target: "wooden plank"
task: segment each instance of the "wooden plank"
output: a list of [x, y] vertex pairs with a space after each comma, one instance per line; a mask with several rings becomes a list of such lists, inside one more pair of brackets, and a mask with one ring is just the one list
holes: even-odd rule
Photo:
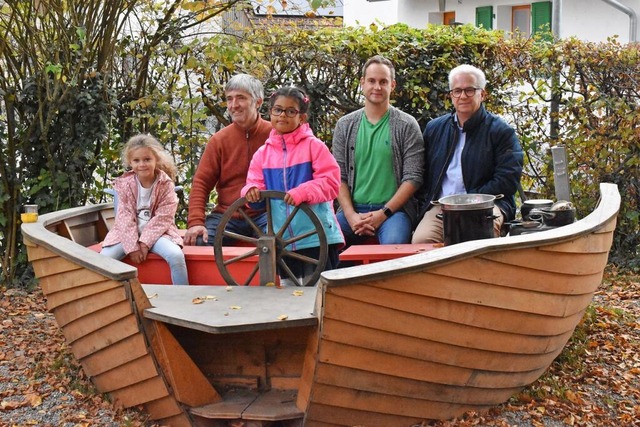
[[131, 305], [127, 300], [111, 305], [104, 309], [85, 315], [66, 325], [64, 329], [65, 336], [69, 344], [73, 344], [77, 340], [94, 332], [108, 325], [123, 319], [132, 314]]
[[291, 377], [279, 376], [269, 376], [269, 382], [272, 388], [283, 390], [298, 390], [300, 383], [300, 376]]
[[258, 397], [258, 392], [253, 391], [236, 389], [229, 392], [224, 395], [222, 400], [218, 402], [198, 407], [191, 408], [190, 412], [194, 415], [210, 419], [241, 419], [243, 411]]
[[[581, 311], [590, 303], [593, 291], [587, 293], [575, 295], [559, 295], [542, 292], [538, 292], [481, 282], [442, 275], [436, 275], [428, 271], [422, 273], [408, 274], [400, 281], [387, 281], [381, 282], [373, 281], [366, 285], [357, 285], [356, 289], [363, 293], [368, 292], [368, 287], [375, 286], [425, 295], [436, 298], [483, 306], [516, 311], [538, 315], [561, 317], [569, 316]], [[585, 279], [586, 281], [597, 280], [597, 276]], [[334, 292], [340, 294], [340, 290]]]
[[399, 397], [414, 398], [419, 397], [420, 399], [469, 405], [476, 405], [499, 404], [505, 401], [505, 396], [509, 397], [518, 392], [523, 387], [501, 388], [477, 388], [410, 380], [393, 376], [384, 375], [332, 365], [320, 364], [318, 370], [317, 384], [332, 385], [343, 388], [347, 383], [351, 389]]
[[[98, 282], [84, 285], [76, 285], [64, 291], [52, 292], [45, 292], [46, 296], [48, 310], [52, 311], [62, 305], [70, 303], [83, 298], [104, 292], [122, 286], [122, 283], [111, 280], [103, 280]], [[45, 287], [52, 289], [47, 284], [52, 284], [56, 285], [63, 281], [58, 278], [51, 276], [40, 280], [40, 284], [44, 290]], [[88, 270], [79, 270], [82, 272], [86, 272]], [[47, 285], [43, 284], [46, 279]]]
[[127, 337], [81, 359], [80, 360], [86, 374], [91, 377], [97, 376], [108, 371], [116, 368], [122, 364], [124, 364], [148, 354], [147, 345], [142, 334], [138, 333]]
[[28, 257], [30, 262], [52, 258], [58, 257], [59, 255], [52, 252], [48, 249], [44, 247], [40, 246], [33, 242], [27, 239], [24, 239], [24, 243], [27, 248]]
[[[402, 426], [415, 426], [428, 425], [426, 418], [410, 417], [395, 414], [391, 415], [374, 412], [365, 411], [320, 404], [314, 404], [309, 410], [305, 419], [305, 427], [352, 427], [356, 426], [377, 427]], [[459, 413], [464, 413], [464, 410]]]
[[[467, 280], [475, 282], [559, 295], [569, 294], [569, 295], [590, 293], [594, 291], [598, 284], [593, 285], [602, 272], [604, 265], [599, 269], [593, 269], [589, 272], [581, 272], [581, 274], [573, 274], [568, 269], [563, 272], [556, 272], [544, 269], [534, 269], [533, 264], [523, 269], [523, 264], [526, 259], [539, 256], [534, 249], [526, 249], [521, 251], [511, 251], [507, 254], [499, 256], [495, 254], [463, 260], [453, 265], [437, 267], [429, 270], [430, 274]], [[545, 254], [543, 258], [556, 259], [558, 254]], [[593, 261], [597, 265], [602, 255], [594, 255]], [[571, 262], [566, 258], [561, 258], [566, 262]], [[544, 264], [543, 259], [538, 264]]]
[[[318, 319], [314, 313], [317, 288], [313, 287], [300, 289], [268, 287], [239, 286], [226, 288], [212, 286], [182, 287], [155, 285], [145, 285], [144, 290], [151, 298], [153, 308], [145, 309], [144, 314], [145, 318], [215, 334], [286, 328], [317, 325]], [[194, 304], [193, 300], [198, 297], [203, 298], [208, 296], [216, 297], [205, 301], [201, 304]], [[280, 319], [281, 314], [288, 317]]]
[[[163, 323], [153, 322], [150, 326], [154, 329], [150, 339], [153, 352], [157, 359], [167, 380], [171, 386], [176, 400], [189, 406], [199, 406], [219, 401], [222, 399], [200, 370], [169, 331]], [[150, 330], [145, 324], [145, 330]]]
[[130, 386], [149, 379], [159, 375], [153, 360], [149, 354], [142, 357], [126, 363], [121, 364], [116, 368], [99, 375], [91, 379], [101, 392], [108, 392]]
[[372, 262], [376, 262], [393, 259], [429, 251], [442, 246], [441, 244], [403, 244], [387, 245], [374, 244], [370, 245], [353, 245], [340, 253], [340, 260], [343, 261], [355, 262], [361, 264], [367, 264]]
[[[349, 388], [318, 385], [314, 391], [318, 401], [331, 406], [353, 410], [370, 411], [371, 415], [376, 414], [382, 415], [386, 414], [403, 417], [411, 417], [415, 419], [436, 418], [448, 419], [453, 417], [455, 412], [459, 411], [461, 407], [469, 409], [473, 408], [477, 409], [478, 405], [461, 405], [427, 400], [423, 400], [419, 395], [411, 398], [404, 398], [383, 394], [366, 392]], [[361, 421], [367, 422], [368, 417]], [[376, 423], [370, 425], [380, 425]]]
[[[370, 372], [412, 380], [459, 386], [470, 386], [488, 388], [506, 388], [521, 387], [536, 380], [546, 367], [534, 371], [522, 372], [501, 372], [477, 370], [438, 363], [423, 359], [415, 359], [393, 354], [386, 354], [369, 349], [340, 344], [323, 340], [318, 362], [347, 368], [365, 370]], [[349, 387], [348, 382], [342, 386]]]
[[161, 377], [158, 376], [135, 384], [134, 385], [115, 390], [110, 393], [115, 405], [121, 405], [126, 408], [142, 405], [148, 402], [163, 398], [170, 395], [165, 383]]
[[[47, 276], [40, 276], [40, 284], [44, 293], [48, 296], [60, 292], [68, 291], [75, 288], [79, 288], [86, 285], [90, 285], [107, 281], [114, 282], [110, 287], [116, 287], [121, 285], [121, 282], [111, 280], [100, 274], [84, 268], [79, 268], [73, 270]], [[87, 294], [97, 293], [95, 292], [87, 292]], [[93, 288], [87, 288], [84, 290], [90, 290]]]
[[98, 330], [77, 340], [70, 346], [75, 357], [80, 360], [94, 353], [102, 350], [122, 340], [140, 332], [135, 315], [132, 315], [113, 323], [109, 324]]
[[490, 330], [422, 316], [411, 313], [400, 312], [381, 306], [374, 306], [357, 301], [341, 300], [337, 298], [328, 298], [325, 303], [324, 318], [337, 320], [402, 335], [418, 337], [426, 340], [440, 342], [467, 348], [491, 351], [498, 351], [516, 354], [532, 354], [549, 353], [560, 347], [564, 346], [572, 331], [560, 335], [550, 336], [531, 336]]
[[434, 341], [429, 341], [415, 337], [388, 332], [328, 319], [324, 323], [326, 331], [325, 339], [336, 343], [364, 348], [385, 353], [395, 354], [406, 357], [472, 369], [478, 369], [507, 372], [526, 372], [545, 367], [562, 351], [563, 347], [558, 348], [549, 353], [533, 354], [516, 354], [504, 352], [487, 351], [471, 348], [464, 348]]
[[58, 274], [65, 274], [77, 270], [82, 271], [82, 266], [76, 263], [62, 257], [58, 257], [56, 258], [47, 258], [33, 261], [32, 263], [35, 275], [40, 278]]
[[296, 396], [296, 392], [291, 390], [287, 391], [273, 389], [261, 394], [242, 412], [242, 419], [247, 420], [275, 421], [290, 420], [298, 419], [303, 417], [304, 413], [295, 406]]
[[119, 303], [128, 303], [126, 292], [124, 287], [120, 286], [96, 295], [92, 295], [74, 302], [57, 308], [54, 313], [59, 326], [64, 329], [66, 325], [81, 318], [97, 312], [99, 318], [101, 315], [108, 316], [108, 310], [102, 311], [102, 310], [113, 307]]
[[[167, 396], [162, 398], [148, 402], [144, 404], [144, 410], [155, 420], [161, 420], [173, 417], [180, 414], [186, 416], [185, 412], [172, 396]], [[170, 424], [161, 424], [159, 425], [172, 425]]]
[[429, 296], [423, 296], [421, 292], [424, 286], [418, 289], [402, 284], [384, 287], [373, 284], [364, 292], [359, 288], [345, 287], [336, 292], [330, 292], [338, 298], [344, 298], [374, 305], [380, 305], [384, 304], [387, 308], [441, 320], [504, 332], [528, 335], [557, 335], [574, 329], [582, 317], [584, 310], [562, 318], [491, 307]]

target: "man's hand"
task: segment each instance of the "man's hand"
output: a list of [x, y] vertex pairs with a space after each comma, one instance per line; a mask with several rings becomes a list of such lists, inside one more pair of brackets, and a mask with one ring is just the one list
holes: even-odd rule
[[361, 213], [354, 212], [354, 213], [346, 217], [349, 224], [354, 233], [359, 236], [374, 236], [376, 231], [373, 221], [373, 212]]
[[185, 245], [195, 246], [198, 236], [202, 236], [203, 241], [207, 244], [208, 238], [208, 233], [206, 227], [201, 225], [191, 227], [187, 230], [183, 239]]

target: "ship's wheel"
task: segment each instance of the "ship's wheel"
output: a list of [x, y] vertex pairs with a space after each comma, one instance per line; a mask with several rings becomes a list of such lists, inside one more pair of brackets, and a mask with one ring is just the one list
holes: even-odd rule
[[[298, 260], [313, 269], [311, 275], [305, 278], [305, 284], [316, 284], [326, 264], [328, 255], [327, 238], [321, 223], [317, 216], [307, 204], [303, 203], [297, 206], [291, 206], [291, 210], [280, 230], [274, 230], [271, 200], [284, 198], [285, 193], [278, 191], [261, 191], [261, 197], [266, 203], [267, 229], [263, 231], [246, 212], [247, 199], [243, 197], [237, 200], [231, 205], [223, 215], [217, 228], [214, 243], [214, 255], [218, 270], [228, 285], [249, 285], [258, 273], [261, 286], [276, 284], [277, 268], [279, 266], [281, 278], [288, 278], [297, 286], [303, 285], [287, 265], [287, 260]], [[316, 234], [319, 241], [319, 253], [317, 258], [296, 253], [288, 248], [293, 244]], [[250, 274], [241, 283], [234, 278], [230, 270], [234, 264], [256, 256], [258, 260]], [[295, 216], [306, 215], [314, 228], [300, 235], [284, 237]], [[238, 214], [252, 227], [255, 236], [246, 236], [226, 230], [227, 223]], [[225, 256], [225, 251], [228, 247], [223, 246], [223, 241], [227, 241], [231, 239], [241, 242], [247, 250], [244, 254], [232, 256]]]

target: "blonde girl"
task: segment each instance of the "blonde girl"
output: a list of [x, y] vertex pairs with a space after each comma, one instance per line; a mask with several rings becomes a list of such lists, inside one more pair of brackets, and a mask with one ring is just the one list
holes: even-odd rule
[[167, 261], [171, 271], [172, 284], [177, 285], [188, 285], [188, 277], [185, 258], [181, 248], [183, 243], [175, 223], [175, 215], [178, 202], [173, 181], [176, 175], [176, 167], [171, 157], [153, 136], [141, 134], [131, 138], [124, 147], [122, 154], [123, 165], [129, 170], [115, 180], [114, 185], [118, 202], [114, 225], [105, 238], [101, 254], [117, 259], [123, 259], [127, 254], [133, 263], [138, 264], [145, 261], [149, 252], [155, 253]]

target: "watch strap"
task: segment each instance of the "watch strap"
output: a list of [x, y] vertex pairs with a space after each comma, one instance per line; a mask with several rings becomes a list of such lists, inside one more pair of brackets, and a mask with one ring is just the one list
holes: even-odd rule
[[386, 206], [384, 206], [384, 208], [382, 210], [386, 217], [388, 218], [392, 216], [393, 215], [393, 211], [389, 208]]

